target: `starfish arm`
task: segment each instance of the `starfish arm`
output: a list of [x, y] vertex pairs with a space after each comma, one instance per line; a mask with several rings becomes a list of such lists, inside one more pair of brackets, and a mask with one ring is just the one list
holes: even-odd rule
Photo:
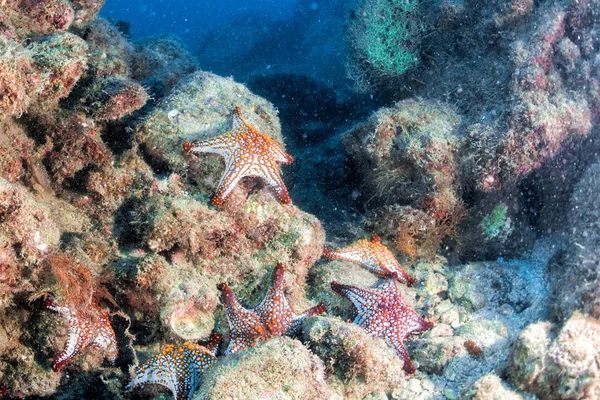
[[394, 349], [396, 353], [403, 361], [403, 367], [404, 371], [408, 374], [415, 374], [416, 370], [404, 345], [400, 339], [396, 337], [386, 337], [387, 341], [391, 344]]
[[278, 263], [273, 272], [270, 286], [264, 298], [258, 306], [254, 310], [259, 316], [267, 331], [269, 336], [281, 336], [285, 334], [293, 319], [294, 314], [285, 296], [283, 288], [284, 284], [284, 267], [282, 263]]
[[224, 354], [233, 354], [247, 347], [251, 347], [258, 341], [263, 339], [265, 334], [265, 328], [258, 315], [254, 311], [245, 309], [237, 300], [231, 289], [228, 285], [222, 283], [217, 286], [222, 294], [221, 299], [223, 303], [227, 320], [231, 331], [231, 340]]
[[271, 152], [273, 155], [275, 160], [280, 163], [285, 164], [289, 164], [293, 163], [294, 159], [291, 155], [286, 152], [281, 145], [274, 140], [271, 148]]
[[374, 251], [378, 268], [373, 268], [374, 271], [385, 277], [395, 278], [408, 286], [414, 286], [417, 281], [413, 276], [406, 272], [400, 263], [396, 259], [389, 249], [382, 245], [379, 245], [379, 251]]
[[305, 311], [301, 314], [293, 317], [292, 322], [286, 331], [286, 335], [294, 335], [298, 333], [304, 321], [310, 317], [324, 313], [327, 311], [327, 307], [323, 304], [319, 304], [319, 305], [312, 307]]
[[219, 183], [217, 191], [212, 200], [213, 204], [216, 206], [221, 206], [226, 198], [243, 177], [247, 176], [249, 167], [245, 165], [237, 165], [232, 161], [228, 160], [226, 164], [226, 169]]
[[361, 288], [354, 286], [336, 283], [336, 281], [332, 281], [330, 285], [333, 291], [349, 299], [354, 305], [358, 311], [359, 315], [365, 310], [375, 307], [380, 297], [380, 290], [377, 289]]
[[204, 347], [210, 352], [214, 355], [216, 356], [217, 352], [218, 352], [219, 348], [223, 341], [223, 336], [218, 333], [213, 331], [210, 336], [209, 341]]
[[90, 344], [92, 333], [92, 327], [90, 322], [86, 317], [81, 318], [75, 314], [81, 314], [79, 313], [73, 313], [69, 319], [69, 330], [67, 342], [64, 350], [54, 358], [52, 367], [54, 371], [58, 371], [67, 363]]
[[231, 149], [235, 147], [235, 139], [232, 133], [229, 132], [224, 134], [198, 142], [184, 142], [182, 146], [183, 150], [189, 153], [211, 153], [218, 154], [224, 157], [229, 157], [233, 150]]
[[272, 167], [262, 166], [260, 171], [260, 175], [266, 182], [276, 195], [283, 204], [287, 204], [291, 202], [291, 199], [288, 192], [286, 187], [277, 170], [276, 167]]
[[355, 244], [344, 248], [339, 248], [335, 249], [331, 248], [324, 248], [323, 252], [323, 256], [329, 259], [353, 262], [361, 264], [369, 268], [373, 268], [374, 262], [374, 258], [372, 250], [367, 246], [364, 245], [364, 241], [361, 240]]

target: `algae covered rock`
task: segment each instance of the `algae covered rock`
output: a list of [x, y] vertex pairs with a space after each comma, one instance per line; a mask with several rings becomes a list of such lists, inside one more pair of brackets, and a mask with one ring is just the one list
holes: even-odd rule
[[511, 389], [508, 384], [500, 379], [497, 375], [490, 373], [477, 380], [471, 389], [468, 391], [467, 396], [472, 400], [524, 400], [526, 397]]
[[555, 280], [553, 298], [553, 310], [556, 316], [561, 319], [566, 319], [576, 310], [582, 310], [600, 320], [600, 203], [598, 199], [598, 185], [600, 185], [600, 162], [595, 162], [587, 171], [575, 187], [570, 201], [571, 205], [569, 220], [571, 228], [570, 233], [570, 245], [562, 260], [556, 263], [552, 276]]
[[303, 338], [309, 347], [326, 364], [327, 380], [338, 392], [343, 392], [343, 399], [362, 399], [369, 395], [375, 395], [381, 393], [390, 393], [401, 388], [405, 385], [405, 377], [402, 360], [397, 356], [392, 348], [386, 344], [384, 340], [372, 338], [359, 326], [328, 317], [316, 317], [307, 321], [303, 329]]
[[199, 390], [194, 394], [194, 400], [209, 399], [251, 399], [268, 398], [286, 400], [304, 400], [341, 399], [328, 388], [325, 378], [325, 368], [321, 360], [302, 345], [299, 341], [285, 337], [280, 337], [265, 342], [234, 356], [222, 358], [207, 370], [203, 377], [203, 382]]
[[360, 188], [368, 194], [364, 198], [371, 199], [380, 204], [416, 205], [425, 202], [428, 210], [444, 213], [452, 213], [458, 204], [457, 181], [457, 154], [462, 140], [457, 131], [462, 119], [448, 104], [410, 99], [396, 103], [393, 107], [381, 109], [365, 122], [356, 126], [344, 134], [344, 145], [347, 153], [359, 176]]
[[162, 325], [177, 336], [190, 340], [208, 336], [215, 323], [215, 312], [220, 303], [217, 285], [226, 281], [247, 306], [255, 306], [262, 298], [273, 267], [278, 261], [285, 265], [285, 287], [291, 306], [298, 311], [307, 307], [304, 287], [309, 268], [320, 256], [324, 240], [324, 233], [318, 220], [310, 215], [283, 205], [272, 199], [266, 199], [259, 194], [252, 194], [237, 213], [228, 213], [212, 208], [204, 201], [198, 201], [186, 196], [162, 195], [148, 197], [132, 211], [132, 230], [121, 233], [123, 240], [132, 240], [149, 251], [136, 256], [135, 268], [129, 272], [129, 277], [135, 284], [133, 289], [122, 288], [133, 307], [140, 307], [155, 315], [159, 314]]
[[541, 398], [558, 399], [598, 398], [600, 394], [600, 323], [595, 319], [576, 312], [564, 325], [555, 337], [551, 323], [541, 322], [531, 325], [522, 332], [513, 346], [512, 351], [506, 371], [511, 381], [521, 389], [536, 394]]

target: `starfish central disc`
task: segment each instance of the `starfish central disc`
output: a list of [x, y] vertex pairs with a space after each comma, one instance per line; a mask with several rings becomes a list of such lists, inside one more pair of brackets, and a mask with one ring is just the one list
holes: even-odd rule
[[232, 130], [219, 136], [198, 142], [183, 142], [183, 151], [194, 153], [213, 153], [221, 155], [224, 159], [225, 165], [225, 171], [219, 183], [217, 191], [213, 199], [213, 204], [217, 206], [221, 205], [232, 190], [243, 177], [259, 177], [271, 188], [282, 203], [286, 204], [291, 202], [288, 192], [280, 175], [277, 163], [289, 164], [293, 162], [293, 157], [286, 152], [281, 145], [271, 138], [260, 133], [243, 119], [240, 108], [236, 106], [233, 117]]
[[311, 316], [320, 314], [326, 311], [326, 307], [321, 304], [311, 308], [298, 315], [294, 313], [285, 297], [283, 288], [284, 284], [284, 268], [282, 264], [278, 263], [273, 274], [271, 285], [263, 301], [253, 309], [246, 309], [238, 302], [230, 287], [222, 282], [218, 287], [222, 294], [222, 301], [225, 308], [225, 312], [231, 333], [231, 338], [225, 354], [233, 354], [252, 346], [260, 341], [265, 341], [272, 337], [295, 334], [304, 320]]

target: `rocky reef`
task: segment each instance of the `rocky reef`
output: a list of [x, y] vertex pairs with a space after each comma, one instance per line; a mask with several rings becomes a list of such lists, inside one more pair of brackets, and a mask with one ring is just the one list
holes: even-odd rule
[[[375, 98], [343, 97], [320, 81], [281, 72], [251, 77], [249, 85], [202, 70], [183, 42], [170, 34], [131, 42], [120, 25], [96, 16], [104, 2], [79, 0], [0, 1], [0, 398], [164, 398], [170, 390], [175, 398], [388, 399], [592, 399], [600, 396], [599, 202], [598, 121], [600, 114], [599, 1], [421, 2], [368, 0], [360, 2], [349, 20], [350, 59]], [[399, 44], [403, 54], [389, 54]]]

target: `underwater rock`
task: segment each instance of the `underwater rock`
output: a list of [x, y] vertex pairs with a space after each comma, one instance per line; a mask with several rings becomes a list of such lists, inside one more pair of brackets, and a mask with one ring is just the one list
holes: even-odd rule
[[598, 188], [600, 184], [600, 162], [595, 162], [585, 173], [575, 187], [572, 194], [570, 203], [569, 224], [570, 243], [566, 253], [560, 260], [556, 262], [550, 275], [554, 285], [552, 306], [554, 315], [561, 320], [568, 318], [575, 310], [582, 310], [600, 320], [600, 250], [600, 204], [598, 200]]
[[553, 334], [553, 325], [546, 322], [540, 322], [530, 325], [520, 334], [513, 346], [506, 372], [512, 382], [521, 389], [535, 394], [541, 398], [554, 399], [599, 398], [600, 394], [600, 323], [595, 319], [577, 312], [562, 326], [557, 335]]
[[10, 118], [0, 119], [0, 131], [4, 133], [0, 137], [0, 177], [14, 184], [25, 175], [29, 163], [33, 163], [34, 143], [26, 134], [24, 127], [16, 119]]
[[20, 116], [28, 107], [35, 89], [40, 79], [39, 74], [33, 68], [31, 54], [27, 51], [15, 41], [0, 33], [0, 118], [13, 115]]
[[12, 184], [0, 178], [0, 223], [3, 232], [9, 238], [11, 247], [17, 249], [20, 262], [35, 264], [47, 257], [58, 245], [60, 237], [60, 232], [47, 205], [37, 202], [30, 192], [20, 184]]
[[89, 47], [89, 68], [88, 75], [98, 78], [117, 76], [128, 77], [131, 71], [131, 65], [133, 61], [133, 46], [119, 31], [116, 26], [106, 20], [101, 18], [97, 18], [90, 22], [81, 33], [81, 37], [85, 40]]
[[68, 96], [86, 69], [88, 60], [88, 46], [81, 38], [70, 33], [57, 33], [40, 38], [32, 43], [30, 47], [35, 68], [40, 71], [41, 83], [37, 97], [35, 111], [40, 114], [58, 106], [57, 101]]
[[93, 85], [88, 87], [80, 101], [82, 109], [95, 120], [100, 121], [115, 120], [130, 114], [144, 106], [148, 97], [144, 88], [138, 83], [130, 79], [117, 76], [112, 76], [96, 80]]
[[350, 161], [358, 175], [359, 187], [367, 193], [364, 197], [379, 205], [393, 204], [421, 206], [430, 214], [452, 215], [459, 204], [457, 181], [457, 153], [461, 145], [461, 139], [456, 131], [462, 119], [450, 106], [439, 102], [410, 99], [396, 103], [392, 108], [382, 108], [367, 121], [356, 126], [344, 134], [344, 145]]
[[402, 361], [398, 358], [393, 349], [386, 344], [384, 340], [371, 338], [363, 329], [356, 325], [343, 322], [338, 319], [329, 317], [316, 317], [307, 321], [303, 328], [303, 339], [314, 354], [321, 358], [326, 367], [327, 377], [327, 382], [338, 391], [342, 392], [344, 399], [362, 399], [369, 394], [390, 393], [405, 386], [405, 376]]
[[182, 40], [174, 35], [161, 35], [144, 38], [135, 42], [135, 52], [133, 56], [132, 77], [137, 80], [145, 82], [152, 80], [156, 80], [162, 88], [162, 95], [169, 94], [173, 88], [182, 77], [195, 71], [198, 69], [198, 64], [194, 56], [185, 46]]
[[468, 391], [467, 395], [469, 399], [474, 400], [525, 400], [524, 396], [511, 389], [506, 382], [502, 381], [497, 375], [491, 373], [486, 375], [475, 382], [472, 389]]
[[22, 40], [33, 35], [44, 35], [67, 30], [75, 20], [75, 12], [70, 1], [66, 0], [43, 0], [39, 1], [29, 0], [25, 1], [10, 1], [5, 5], [4, 1], [0, 7], [0, 23], [6, 26], [9, 32], [20, 40]]
[[325, 377], [325, 368], [322, 361], [298, 341], [285, 337], [280, 337], [260, 344], [234, 356], [221, 358], [204, 373], [202, 385], [196, 393], [193, 399], [246, 399], [273, 398], [295, 400], [343, 399], [328, 388]]

